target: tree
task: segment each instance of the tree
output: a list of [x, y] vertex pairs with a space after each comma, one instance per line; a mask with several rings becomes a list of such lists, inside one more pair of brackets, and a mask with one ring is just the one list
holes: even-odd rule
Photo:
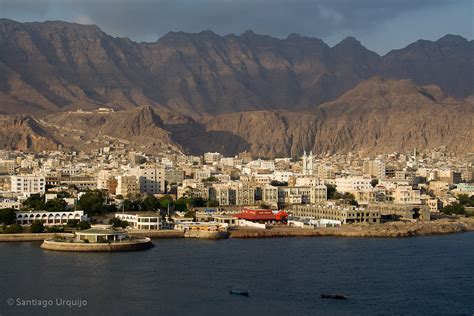
[[372, 187], [376, 187], [378, 185], [379, 181], [378, 179], [372, 179], [370, 183]]
[[18, 224], [14, 224], [4, 228], [4, 233], [11, 233], [9, 234], [17, 233], [21, 233], [23, 230], [22, 226]]
[[473, 207], [474, 207], [474, 196], [469, 196], [466, 194], [461, 194], [457, 196], [459, 203], [460, 204], [464, 206]]
[[114, 227], [119, 228], [117, 227], [124, 228], [125, 228], [129, 226], [129, 222], [115, 217], [109, 220], [109, 224], [110, 224]]
[[448, 215], [454, 214], [458, 215], [462, 215], [466, 214], [465, 207], [458, 203], [454, 203], [450, 205], [448, 205], [446, 206], [441, 209], [441, 213], [442, 212]]
[[68, 219], [66, 226], [69, 227], [77, 227], [80, 221], [77, 219], [70, 219], [69, 221]]
[[161, 209], [168, 209], [168, 205], [173, 202], [173, 198], [169, 195], [164, 195], [166, 196], [163, 196], [158, 199], [160, 206]]
[[144, 210], [149, 211], [155, 211], [160, 209], [160, 201], [154, 196], [147, 196], [143, 201], [143, 206]]
[[327, 190], [327, 195], [328, 199], [334, 199], [337, 192], [336, 188], [335, 186], [330, 184], [326, 184]]
[[77, 228], [80, 230], [82, 230], [89, 229], [91, 227], [90, 223], [86, 221], [81, 221], [77, 224]]
[[62, 199], [60, 199], [56, 198], [58, 199], [54, 199], [47, 201], [44, 205], [44, 210], [48, 212], [60, 212], [64, 211], [67, 205], [67, 203]]
[[39, 194], [31, 194], [23, 203], [23, 204], [26, 208], [31, 209], [38, 210], [36, 211], [44, 210], [45, 204], [44, 200], [45, 202], [44, 196], [40, 196]]
[[196, 197], [191, 199], [191, 205], [195, 207], [203, 207], [207, 205], [206, 200], [204, 198], [200, 197]]
[[98, 190], [89, 191], [82, 195], [78, 202], [78, 208], [84, 211], [88, 215], [98, 215], [104, 213], [104, 205], [105, 199], [102, 191]]
[[16, 221], [16, 215], [14, 210], [12, 209], [1, 209], [0, 212], [0, 223], [2, 223], [4, 225], [10, 225], [15, 223]]
[[140, 211], [141, 207], [141, 205], [140, 201], [136, 201], [127, 199], [123, 201], [123, 209], [126, 211], [136, 212]]
[[66, 198], [70, 198], [72, 196], [68, 193], [70, 192], [65, 191], [61, 191], [57, 193], [57, 197], [62, 199]]
[[44, 230], [44, 226], [42, 222], [40, 221], [35, 221], [31, 224], [30, 228], [30, 232], [33, 233], [42, 233]]

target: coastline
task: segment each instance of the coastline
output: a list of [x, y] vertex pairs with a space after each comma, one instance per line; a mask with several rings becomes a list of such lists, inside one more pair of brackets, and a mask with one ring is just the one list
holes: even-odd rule
[[266, 238], [289, 237], [320, 237], [324, 236], [341, 237], [355, 237], [378, 238], [398, 238], [418, 236], [440, 235], [470, 231], [474, 231], [474, 219], [463, 218], [457, 219], [444, 219], [427, 222], [394, 222], [382, 224], [357, 224], [347, 225], [336, 228], [320, 228], [316, 229], [302, 228], [295, 228], [285, 227], [262, 230], [247, 228], [240, 228], [230, 231], [230, 238]]
[[[382, 224], [353, 224], [335, 228], [320, 228], [314, 229], [304, 228], [282, 227], [267, 229], [260, 229], [244, 227], [238, 227], [229, 229], [228, 238], [273, 238], [296, 237], [320, 237], [329, 236], [336, 237], [383, 238], [400, 238], [418, 236], [440, 235], [465, 232], [474, 231], [474, 218], [459, 218], [457, 219], [443, 219], [426, 222], [393, 222]], [[0, 234], [0, 242], [22, 242], [43, 241], [47, 239], [51, 239], [56, 236], [71, 237], [75, 235], [68, 233], [21, 233], [19, 234]], [[142, 230], [129, 230], [128, 235], [135, 237], [148, 237], [152, 239], [170, 239], [185, 238], [185, 233], [181, 231], [171, 230], [160, 230], [156, 231]]]

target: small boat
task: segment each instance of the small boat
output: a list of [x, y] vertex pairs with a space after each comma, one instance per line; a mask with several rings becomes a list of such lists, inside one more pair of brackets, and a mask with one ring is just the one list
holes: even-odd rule
[[242, 291], [234, 290], [230, 290], [229, 293], [230, 294], [244, 296], [249, 296], [250, 294], [250, 292], [248, 291]]
[[324, 299], [329, 299], [346, 300], [347, 298], [347, 297], [343, 295], [337, 294], [321, 294], [321, 298]]

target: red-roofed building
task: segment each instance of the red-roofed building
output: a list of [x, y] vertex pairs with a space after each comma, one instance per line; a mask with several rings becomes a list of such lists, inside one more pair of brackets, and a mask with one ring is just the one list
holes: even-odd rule
[[272, 210], [256, 209], [244, 209], [243, 212], [234, 215], [234, 217], [254, 222], [263, 223], [269, 223], [281, 221], [285, 220], [289, 216], [283, 211], [281, 211], [276, 214], [274, 214]]

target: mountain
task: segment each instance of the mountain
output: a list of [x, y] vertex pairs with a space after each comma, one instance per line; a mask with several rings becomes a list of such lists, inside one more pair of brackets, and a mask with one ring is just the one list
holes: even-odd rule
[[220, 36], [210, 31], [195, 33], [171, 32], [152, 43], [137, 43], [125, 38], [110, 37], [94, 25], [82, 25], [57, 21], [22, 23], [0, 18], [0, 114], [29, 113], [41, 116], [62, 111], [107, 107], [122, 110], [148, 105], [160, 111], [168, 110], [200, 120], [206, 117], [226, 113], [261, 110], [281, 110], [292, 111], [334, 100], [362, 81], [378, 75], [388, 78], [409, 79], [420, 85], [435, 84], [454, 97], [464, 99], [474, 93], [474, 42], [457, 36], [448, 35], [434, 42], [420, 40], [406, 47], [381, 56], [367, 49], [355, 38], [347, 38], [332, 48], [319, 39], [293, 34], [284, 39], [278, 39], [248, 31], [240, 35]]
[[30, 151], [57, 150], [60, 144], [52, 134], [51, 134], [33, 118], [27, 115], [17, 115], [9, 117], [9, 116], [0, 115], [0, 148], [5, 148], [13, 150]]
[[267, 157], [282, 156], [298, 156], [305, 149], [320, 153], [332, 153], [354, 151], [361, 151], [367, 153], [377, 153], [408, 150], [414, 147], [421, 148], [432, 148], [444, 145], [456, 152], [474, 152], [474, 129], [474, 101], [457, 101], [447, 95], [437, 86], [418, 86], [409, 80], [392, 80], [375, 77], [361, 83], [334, 101], [310, 108], [303, 112], [273, 111], [264, 111], [223, 114], [214, 117], [205, 123], [208, 131], [226, 131], [238, 136], [245, 140], [254, 154]]
[[113, 112], [92, 111], [88, 112], [60, 112], [37, 119], [27, 116], [4, 116], [4, 123], [0, 125], [0, 148], [20, 148], [41, 150], [56, 147], [60, 144], [66, 148], [92, 149], [107, 145], [120, 143], [130, 148], [150, 153], [166, 151], [183, 152], [190, 154], [201, 154], [208, 151], [218, 151], [229, 156], [247, 150], [257, 157], [298, 156], [305, 150], [321, 153], [334, 153], [357, 151], [371, 154], [376, 153], [438, 147], [444, 145], [456, 152], [473, 152], [474, 126], [474, 104], [473, 100], [459, 101], [449, 96], [437, 86], [417, 86], [410, 80], [395, 80], [375, 77], [364, 81], [335, 100], [315, 107], [309, 107], [299, 111], [277, 110], [262, 110], [220, 114], [199, 120], [165, 109], [158, 109], [146, 106]]

